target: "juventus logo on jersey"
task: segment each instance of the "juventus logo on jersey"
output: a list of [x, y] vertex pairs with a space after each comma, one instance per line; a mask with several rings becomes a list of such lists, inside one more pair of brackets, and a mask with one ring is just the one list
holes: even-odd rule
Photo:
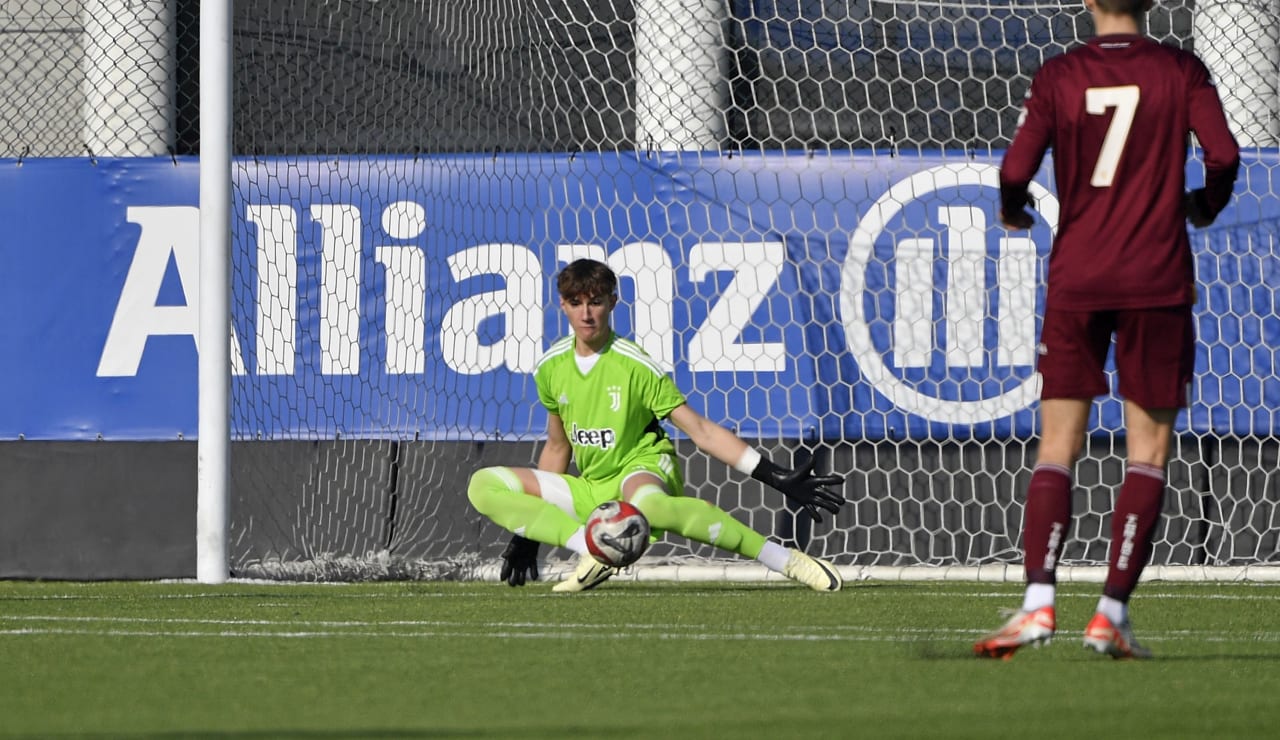
[[610, 409], [615, 412], [620, 410], [621, 404], [621, 386], [611, 386], [606, 390], [610, 399]]

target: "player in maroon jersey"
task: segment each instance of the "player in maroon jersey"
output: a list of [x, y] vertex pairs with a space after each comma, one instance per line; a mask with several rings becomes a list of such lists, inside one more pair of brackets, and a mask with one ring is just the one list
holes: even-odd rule
[[[1108, 573], [1097, 611], [1084, 634], [1085, 645], [1115, 658], [1149, 658], [1151, 652], [1133, 640], [1127, 604], [1149, 557], [1165, 490], [1165, 471], [1176, 414], [1187, 404], [1195, 352], [1192, 307], [1196, 300], [1192, 257], [1185, 223], [1207, 227], [1229, 201], [1239, 165], [1239, 151], [1206, 66], [1193, 53], [1156, 43], [1139, 34], [1140, 21], [1152, 0], [1085, 0], [1098, 34], [1085, 45], [1046, 62], [1033, 79], [1020, 124], [1001, 166], [1001, 221], [1012, 230], [1032, 226], [1028, 186], [1051, 147], [1061, 216], [1049, 260], [1046, 304], [1037, 368], [1042, 377], [1040, 447], [1027, 492], [1023, 536], [1026, 589], [1021, 609], [1000, 628], [974, 643], [979, 656], [1009, 658], [1021, 645], [1045, 643], [1055, 634], [1055, 572], [1071, 523], [1072, 470], [1083, 446], [1092, 398], [1109, 392], [1103, 367], [1114, 336], [1119, 395], [1123, 397], [1128, 456], [1125, 476], [1113, 511]], [[1190, 131], [1203, 148], [1205, 187], [1186, 194], [1185, 174]]]

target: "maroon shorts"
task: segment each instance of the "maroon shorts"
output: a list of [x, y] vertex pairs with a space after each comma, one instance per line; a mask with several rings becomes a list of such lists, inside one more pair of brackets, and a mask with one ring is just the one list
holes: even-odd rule
[[1147, 409], [1182, 408], [1188, 405], [1195, 360], [1195, 337], [1191, 305], [1153, 308], [1091, 311], [1076, 311], [1047, 309], [1041, 335], [1037, 368], [1042, 377], [1041, 398], [1092, 398], [1109, 393], [1104, 364], [1115, 333], [1115, 364], [1119, 381], [1117, 393]]

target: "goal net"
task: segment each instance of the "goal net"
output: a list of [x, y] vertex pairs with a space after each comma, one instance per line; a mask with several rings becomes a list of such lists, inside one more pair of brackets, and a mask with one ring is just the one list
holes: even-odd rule
[[[247, 228], [236, 232], [236, 323], [247, 366], [234, 384], [233, 572], [242, 576], [491, 578], [505, 535], [468, 508], [464, 489], [471, 470], [491, 464], [532, 465], [545, 419], [531, 388], [532, 361], [565, 327], [555, 314], [550, 276], [577, 255], [606, 259], [624, 279], [617, 326], [672, 370], [693, 405], [786, 462], [808, 459], [848, 475], [846, 511], [817, 525], [795, 515], [780, 498], [682, 443], [690, 489], [760, 530], [866, 576], [1019, 578], [1022, 495], [1035, 456], [1034, 346], [1050, 220], [1020, 240], [995, 227], [995, 170], [1034, 70], [1093, 32], [1082, 3], [1000, 1], [577, 0], [569, 2], [456, 1], [447, 3], [249, 2], [236, 5], [235, 48], [237, 199]], [[1274, 282], [1275, 271], [1275, 10], [1269, 5], [1162, 2], [1151, 12], [1147, 32], [1164, 42], [1199, 50], [1198, 37], [1236, 48], [1233, 60], [1213, 55], [1242, 142], [1253, 146], [1237, 207], [1195, 238], [1203, 290], [1197, 400], [1179, 423], [1152, 575], [1268, 577], [1277, 553], [1277, 475]], [[1126, 452], [1118, 399], [1098, 401], [1076, 477], [1076, 523], [1064, 557], [1064, 577], [1097, 577]], [[654, 547], [636, 577], [754, 577], [756, 572], [710, 548], [670, 537]], [[1042, 210], [1052, 218], [1050, 177], [1043, 177]]]
[[[808, 460], [847, 475], [845, 510], [817, 524], [791, 510], [782, 497], [707, 457], [677, 435], [689, 489], [767, 535], [836, 562], [851, 577], [1019, 579], [1023, 493], [1036, 455], [1035, 346], [1046, 256], [1057, 214], [1049, 162], [1035, 185], [1042, 219], [1030, 233], [1008, 234], [996, 222], [996, 172], [1034, 71], [1093, 33], [1083, 3], [1028, 0], [332, 0], [240, 0], [234, 4], [230, 567], [234, 576], [290, 579], [493, 578], [507, 535], [472, 511], [464, 493], [471, 471], [489, 465], [534, 465], [546, 419], [531, 384], [535, 359], [567, 328], [556, 310], [552, 276], [572, 258], [606, 259], [623, 279], [615, 324], [672, 372], [693, 406], [787, 464]], [[1160, 41], [1197, 51], [1211, 67], [1246, 159], [1235, 200], [1214, 227], [1192, 232], [1201, 296], [1195, 312], [1201, 341], [1192, 406], [1178, 420], [1166, 504], [1149, 575], [1170, 578], [1275, 578], [1280, 557], [1280, 405], [1276, 172], [1280, 26], [1274, 1], [1160, 0], [1145, 30]], [[16, 41], [0, 48], [0, 74], [19, 105], [0, 105], [3, 157], [164, 156], [198, 153], [196, 0], [11, 2], [0, 13]], [[1062, 578], [1099, 579], [1126, 452], [1120, 401], [1112, 395], [1095, 403], [1084, 456], [1076, 468], [1075, 522], [1063, 560]], [[633, 578], [757, 578], [763, 571], [708, 547], [667, 536], [634, 571]], [[550, 578], [566, 566], [569, 554], [544, 548]]]

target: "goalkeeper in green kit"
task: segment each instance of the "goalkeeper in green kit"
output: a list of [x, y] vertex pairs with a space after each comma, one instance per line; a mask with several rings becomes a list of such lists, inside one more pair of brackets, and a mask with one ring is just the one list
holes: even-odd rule
[[[652, 527], [748, 557], [817, 591], [838, 591], [844, 582], [833, 565], [769, 541], [708, 501], [683, 496], [683, 476], [675, 448], [659, 422], [668, 419], [705, 453], [780, 491], [819, 521], [821, 512], [835, 513], [846, 500], [838, 491], [842, 475], [814, 475], [810, 465], [794, 470], [773, 464], [735, 434], [692, 409], [673, 381], [638, 345], [613, 333], [609, 316], [618, 302], [616, 274], [603, 262], [583, 259], [571, 263], [556, 277], [560, 304], [573, 331], [553, 344], [536, 365], [535, 380], [540, 402], [548, 410], [547, 439], [534, 468], [488, 467], [472, 474], [467, 495], [476, 510], [515, 535], [504, 552], [501, 578], [513, 587], [537, 578], [539, 542], [566, 548], [580, 555], [575, 573], [552, 589], [558, 592], [584, 591], [600, 585], [619, 571], [596, 561], [586, 550], [583, 522], [598, 504], [612, 500], [628, 500], [644, 514]], [[580, 476], [567, 475], [571, 460], [576, 462]]]

